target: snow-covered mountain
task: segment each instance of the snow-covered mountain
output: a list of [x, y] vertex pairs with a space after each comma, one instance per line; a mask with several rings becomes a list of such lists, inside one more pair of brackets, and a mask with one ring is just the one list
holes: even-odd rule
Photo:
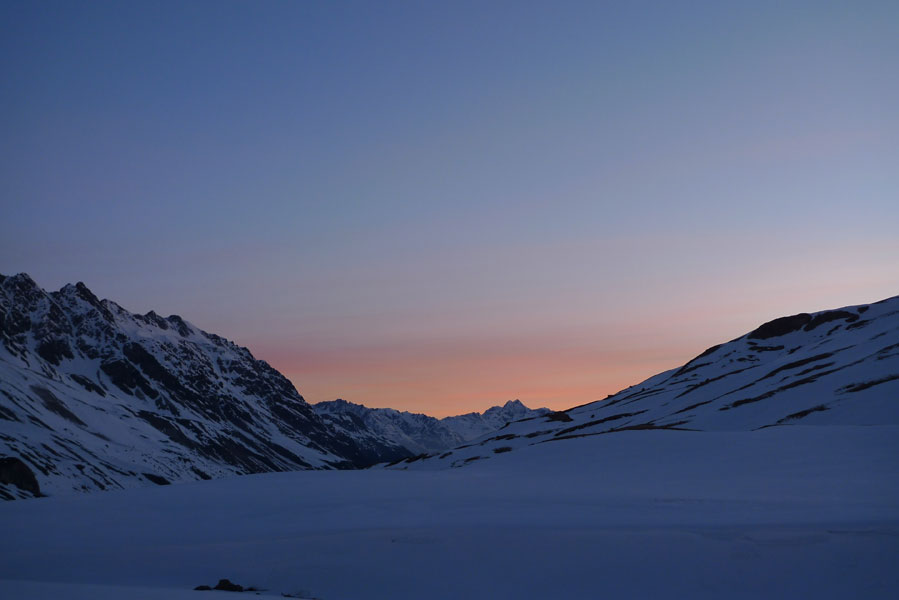
[[25, 274], [8, 277], [0, 275], [0, 458], [0, 498], [29, 496], [29, 469], [44, 493], [78, 490], [117, 489], [145, 484], [213, 478], [225, 475], [303, 469], [354, 468], [409, 455], [405, 448], [372, 432], [357, 436], [330, 428], [303, 399], [291, 383], [268, 364], [253, 357], [250, 351], [214, 334], [206, 333], [177, 316], [163, 318], [153, 312], [134, 315], [110, 300], [100, 300], [83, 284], [70, 285], [48, 294]]
[[899, 425], [899, 296], [871, 304], [775, 319], [734, 340], [708, 349], [681, 367], [657, 375], [605, 399], [541, 417], [513, 422], [497, 432], [438, 455], [402, 460], [395, 468], [439, 468], [463, 466], [523, 447], [631, 430], [747, 431], [795, 425]]
[[513, 421], [544, 415], [550, 412], [547, 408], [530, 409], [518, 400], [507, 401], [504, 406], [495, 406], [482, 413], [471, 413], [439, 419], [425, 415], [386, 408], [371, 408], [339, 399], [312, 405], [319, 416], [333, 428], [357, 439], [370, 433], [391, 441], [410, 450], [412, 454], [440, 452], [497, 430]]
[[542, 416], [551, 412], [548, 408], [530, 409], [518, 400], [507, 401], [503, 406], [495, 406], [488, 409], [483, 413], [474, 412], [457, 416], [446, 417], [440, 421], [455, 432], [465, 441], [470, 441], [490, 432], [495, 431], [514, 421]]
[[481, 412], [441, 419], [389, 409], [372, 409], [340, 400], [310, 406], [281, 374], [243, 348], [217, 335], [206, 333], [177, 316], [135, 315], [108, 300], [99, 300], [81, 282], [47, 294], [25, 274], [0, 278], [0, 498], [27, 497], [37, 492], [113, 489], [258, 472], [364, 467], [377, 462], [393, 462], [397, 468], [440, 468], [465, 465], [527, 446], [629, 430], [743, 431], [796, 424], [854, 425], [899, 424], [899, 296], [873, 304], [776, 319], [735, 340], [709, 349], [688, 363], [602, 400], [560, 412], [527, 408], [517, 400]]

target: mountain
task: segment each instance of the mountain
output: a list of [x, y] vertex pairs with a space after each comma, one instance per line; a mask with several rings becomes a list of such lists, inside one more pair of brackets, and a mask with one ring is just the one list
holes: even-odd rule
[[530, 409], [518, 400], [507, 401], [503, 406], [495, 406], [488, 409], [483, 413], [470, 413], [457, 416], [446, 417], [440, 421], [454, 431], [465, 441], [469, 441], [479, 437], [489, 432], [497, 430], [514, 421], [535, 418], [552, 412], [546, 408]]
[[633, 430], [745, 431], [797, 425], [899, 425], [899, 296], [868, 305], [859, 305], [809, 314], [805, 313], [775, 319], [730, 342], [711, 347], [683, 366], [657, 375], [605, 399], [533, 419], [515, 421], [499, 431], [434, 457], [402, 459], [394, 468], [439, 468], [463, 466], [523, 447]]
[[681, 367], [660, 374], [605, 399], [561, 412], [527, 408], [517, 400], [477, 413], [441, 419], [389, 409], [373, 409], [340, 400], [309, 405], [286, 378], [245, 349], [217, 335], [204, 332], [176, 315], [132, 314], [110, 300], [100, 300], [81, 282], [48, 294], [24, 273], [10, 277], [0, 275], [0, 498], [28, 497], [44, 493], [114, 489], [273, 471], [358, 468], [389, 461], [396, 468], [440, 468], [465, 465], [523, 447], [631, 430], [745, 431], [798, 424], [874, 425], [899, 423], [899, 296], [873, 304], [778, 318], [730, 342], [712, 347]]
[[227, 475], [305, 469], [356, 468], [409, 455], [407, 449], [370, 431], [361, 437], [330, 429], [285, 377], [245, 349], [221, 337], [199, 329], [176, 315], [163, 318], [153, 312], [134, 315], [110, 300], [100, 300], [83, 284], [67, 285], [57, 292], [46, 293], [26, 274], [0, 277], [0, 458], [0, 497], [7, 498], [46, 493], [126, 488], [144, 484], [215, 478]]
[[312, 405], [320, 417], [334, 429], [355, 437], [365, 436], [367, 431], [410, 450], [412, 454], [440, 452], [499, 429], [512, 421], [539, 416], [551, 412], [546, 408], [530, 409], [518, 400], [508, 401], [504, 406], [495, 406], [482, 413], [471, 413], [439, 419], [422, 414], [405, 412], [387, 408], [371, 408], [339, 399]]

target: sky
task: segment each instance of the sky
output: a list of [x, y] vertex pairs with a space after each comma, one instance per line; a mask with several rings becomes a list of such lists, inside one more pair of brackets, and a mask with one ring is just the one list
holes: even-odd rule
[[46, 290], [77, 281], [132, 311], [179, 314], [199, 327], [237, 341], [287, 375], [309, 402], [338, 399], [441, 416], [479, 410], [517, 398], [529, 405], [562, 409], [602, 398], [779, 316], [869, 302], [899, 294], [899, 2], [519, 2], [53, 2], [4, 0], [0, 16], [0, 273], [28, 272]]

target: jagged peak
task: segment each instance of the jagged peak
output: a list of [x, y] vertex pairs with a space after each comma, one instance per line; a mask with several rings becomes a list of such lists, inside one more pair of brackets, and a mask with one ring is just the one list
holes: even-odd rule
[[3, 278], [2, 282], [5, 287], [12, 287], [16, 288], [20, 291], [24, 291], [36, 289], [40, 289], [36, 282], [25, 272], [21, 272], [14, 275]]
[[29, 282], [32, 284], [36, 285], [32, 277], [28, 274], [24, 272], [19, 272], [14, 275], [9, 277], [10, 280], [15, 281]]
[[341, 398], [338, 398], [332, 401], [324, 401], [318, 404], [326, 405], [347, 406], [357, 406], [361, 407], [366, 408], [363, 404], [359, 403], [354, 403]]
[[100, 302], [102, 306], [114, 312], [121, 314], [126, 314], [130, 315], [131, 313], [125, 309], [120, 305], [112, 300], [106, 299], [102, 299]]
[[320, 411], [337, 412], [351, 412], [358, 414], [370, 412], [375, 413], [414, 415], [414, 413], [409, 413], [389, 408], [372, 408], [360, 403], [351, 402], [341, 398], [329, 401], [323, 401], [315, 404], [314, 407]]
[[160, 329], [164, 330], [168, 330], [170, 326], [167, 320], [160, 316], [154, 311], [150, 309], [146, 314], [142, 315], [142, 320], [149, 324], [154, 325]]
[[176, 331], [183, 337], [190, 337], [193, 331], [193, 329], [191, 325], [181, 317], [173, 314], [166, 318], [166, 321], [173, 326]]
[[102, 311], [103, 306], [100, 300], [84, 283], [79, 281], [75, 284], [67, 284], [54, 294], [58, 297], [62, 297], [66, 298], [83, 300], [95, 308]]
[[[499, 405], [488, 408], [483, 414], [505, 413], [527, 411], [532, 410], [521, 402], [519, 399], [506, 401], [501, 407]], [[479, 413], [471, 413], [475, 415]]]

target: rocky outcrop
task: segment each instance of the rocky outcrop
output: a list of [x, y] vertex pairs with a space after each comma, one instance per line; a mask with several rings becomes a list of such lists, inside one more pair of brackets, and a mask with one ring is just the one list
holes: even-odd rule
[[21, 459], [14, 457], [0, 457], [0, 484], [5, 484], [12, 485], [23, 491], [35, 496], [41, 496], [40, 486], [34, 474], [31, 470]]

